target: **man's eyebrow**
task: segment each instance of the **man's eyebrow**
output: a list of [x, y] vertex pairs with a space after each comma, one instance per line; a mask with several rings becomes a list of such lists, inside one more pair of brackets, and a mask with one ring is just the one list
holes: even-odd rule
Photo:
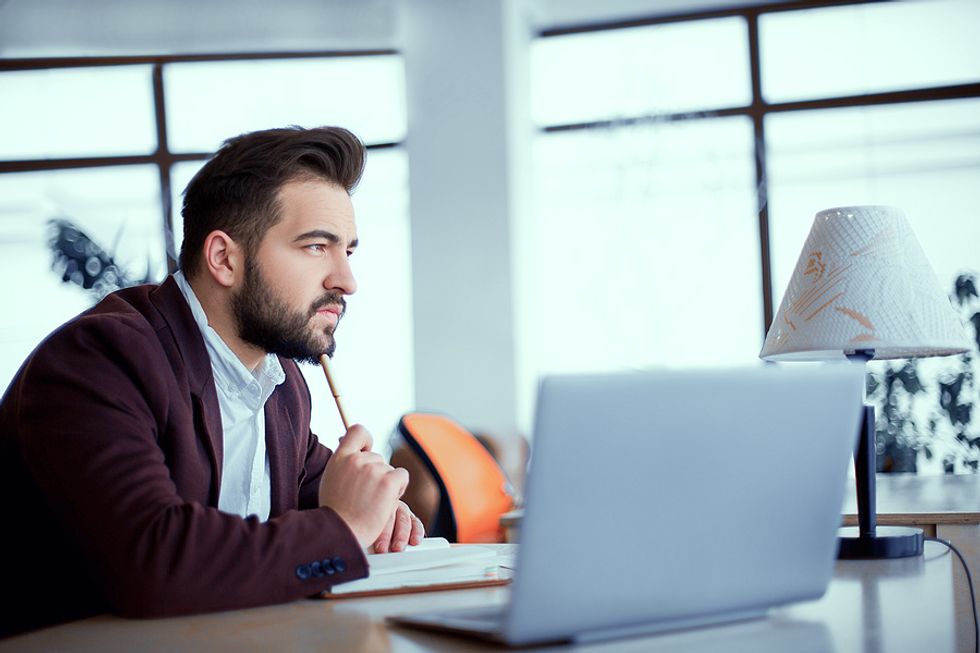
[[[335, 234], [325, 230], [313, 230], [299, 235], [294, 238], [294, 242], [298, 242], [306, 240], [319, 239], [323, 239], [335, 244], [341, 244], [341, 239]], [[357, 238], [346, 245], [350, 248], [356, 248], [359, 242]]]

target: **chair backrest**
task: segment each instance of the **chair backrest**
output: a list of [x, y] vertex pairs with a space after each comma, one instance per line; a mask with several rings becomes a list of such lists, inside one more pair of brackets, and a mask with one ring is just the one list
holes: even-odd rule
[[399, 420], [399, 432], [431, 472], [440, 489], [440, 504], [435, 523], [436, 531], [428, 534], [442, 536], [459, 543], [493, 542], [502, 541], [501, 515], [513, 508], [513, 501], [506, 476], [493, 457], [474, 435], [458, 423], [447, 416], [428, 413], [408, 413]]

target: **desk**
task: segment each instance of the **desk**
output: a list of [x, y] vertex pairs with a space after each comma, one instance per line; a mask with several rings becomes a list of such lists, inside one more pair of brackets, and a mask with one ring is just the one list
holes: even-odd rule
[[[980, 597], [980, 474], [923, 476], [912, 474], [880, 474], [876, 476], [877, 512], [877, 524], [882, 525], [914, 526], [923, 529], [925, 535], [949, 540], [960, 551], [970, 565], [974, 578], [974, 589]], [[857, 526], [855, 482], [850, 478], [845, 498], [843, 523], [847, 526]], [[970, 601], [965, 583], [957, 593], [956, 600], [958, 604]]]
[[[915, 526], [923, 529], [925, 534], [950, 540], [972, 563], [980, 564], [980, 474], [931, 476], [923, 476], [911, 474], [880, 474], [876, 476], [877, 512], [877, 524]], [[854, 479], [850, 479], [845, 497], [843, 524], [847, 526], [858, 525]]]
[[[957, 561], [939, 544], [927, 542], [923, 558], [886, 561], [838, 561], [829, 590], [822, 599], [775, 609], [768, 618], [719, 627], [692, 630], [640, 638], [606, 641], [591, 646], [538, 648], [532, 650], [641, 651], [833, 651], [928, 651], [932, 653], [973, 650], [973, 627], [969, 609], [954, 610], [954, 586], [966, 582]], [[493, 647], [456, 638], [387, 626], [384, 616], [417, 611], [498, 604], [508, 599], [509, 588], [485, 589], [332, 601], [308, 600], [270, 607], [172, 619], [135, 621], [104, 615], [0, 641], [0, 653], [11, 651], [229, 651], [355, 651], [360, 653], [438, 651], [489, 651]]]

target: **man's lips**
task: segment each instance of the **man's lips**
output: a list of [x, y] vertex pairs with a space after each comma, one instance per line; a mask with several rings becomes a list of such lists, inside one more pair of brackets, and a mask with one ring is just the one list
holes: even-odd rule
[[338, 322], [343, 311], [342, 307], [335, 305], [330, 305], [319, 309], [316, 311], [318, 315], [323, 315], [329, 320], [331, 324], [335, 326]]

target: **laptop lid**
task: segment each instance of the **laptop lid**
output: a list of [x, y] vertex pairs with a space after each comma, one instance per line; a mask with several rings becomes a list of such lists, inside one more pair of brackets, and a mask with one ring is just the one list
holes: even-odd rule
[[772, 606], [823, 595], [832, 573], [847, 467], [858, 433], [864, 385], [864, 366], [844, 364], [819, 366], [770, 366], [748, 369], [632, 372], [548, 377], [541, 382], [516, 575], [501, 638], [512, 645], [567, 638], [582, 640], [723, 621], [760, 614]]

